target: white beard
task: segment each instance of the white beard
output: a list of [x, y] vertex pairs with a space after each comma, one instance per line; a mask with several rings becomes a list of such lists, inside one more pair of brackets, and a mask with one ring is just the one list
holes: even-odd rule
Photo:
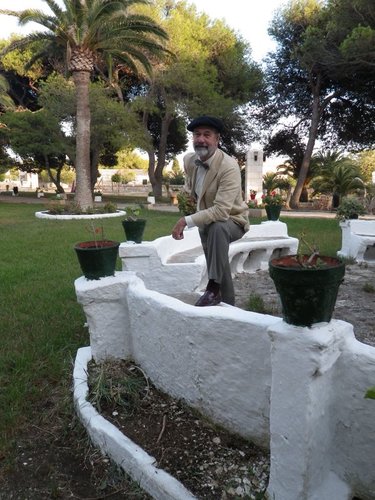
[[209, 152], [209, 149], [207, 147], [203, 147], [197, 146], [199, 147], [195, 147], [194, 149], [196, 153], [200, 158], [204, 158], [208, 156]]

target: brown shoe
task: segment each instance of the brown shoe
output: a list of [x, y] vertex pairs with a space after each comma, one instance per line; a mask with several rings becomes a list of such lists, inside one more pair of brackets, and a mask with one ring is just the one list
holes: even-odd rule
[[205, 307], [206, 306], [214, 306], [220, 303], [221, 301], [221, 296], [220, 291], [216, 293], [212, 292], [213, 291], [206, 290], [204, 293], [195, 304], [195, 306]]

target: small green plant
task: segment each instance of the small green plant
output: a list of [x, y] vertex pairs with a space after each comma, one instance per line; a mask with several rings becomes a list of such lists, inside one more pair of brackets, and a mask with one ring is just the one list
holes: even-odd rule
[[63, 215], [65, 211], [65, 209], [64, 205], [61, 205], [57, 203], [51, 202], [48, 207], [48, 213], [52, 215]]
[[147, 394], [149, 387], [149, 382], [143, 371], [139, 367], [128, 361], [113, 361], [100, 364], [91, 362], [91, 368], [89, 372], [89, 400], [100, 411], [104, 408], [109, 408], [113, 410], [120, 407], [129, 415], [133, 413], [143, 398]]
[[367, 293], [375, 293], [375, 286], [370, 283], [366, 282], [363, 286], [363, 291]]
[[374, 386], [370, 388], [369, 388], [366, 393], [364, 398], [375, 399], [375, 386]]
[[126, 207], [126, 212], [127, 216], [125, 219], [125, 220], [132, 221], [136, 221], [138, 217], [140, 214], [140, 207]]
[[115, 203], [111, 202], [106, 202], [103, 208], [104, 213], [115, 213], [117, 210], [117, 205]]
[[270, 191], [272, 192], [267, 192], [267, 194], [266, 195], [262, 195], [261, 199], [263, 204], [268, 206], [273, 205], [283, 205], [284, 203], [283, 197], [275, 191]]
[[247, 304], [246, 310], [263, 314], [267, 313], [266, 307], [263, 298], [258, 294], [255, 293], [250, 295]]
[[247, 203], [249, 209], [259, 208], [259, 207], [256, 200], [249, 200]]
[[349, 196], [343, 198], [340, 204], [337, 209], [336, 218], [342, 221], [350, 219], [358, 218], [359, 215], [363, 215], [366, 213], [366, 209], [359, 199], [353, 196]]
[[82, 210], [80, 204], [76, 202], [72, 201], [70, 202], [65, 203], [64, 208], [64, 212], [71, 214], [82, 214]]

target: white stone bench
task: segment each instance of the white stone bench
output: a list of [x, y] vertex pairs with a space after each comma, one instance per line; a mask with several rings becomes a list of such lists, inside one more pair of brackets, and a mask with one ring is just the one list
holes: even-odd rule
[[338, 256], [346, 258], [352, 258], [359, 262], [375, 262], [375, 220], [367, 220], [362, 219], [358, 220], [348, 220], [339, 223], [342, 231], [342, 248], [337, 253]]
[[[175, 240], [170, 236], [162, 237], [150, 242], [144, 242], [140, 244], [122, 243], [119, 249], [119, 255], [122, 261], [122, 271], [134, 271], [144, 282], [147, 288], [168, 294], [176, 292], [185, 293], [201, 290], [207, 283], [206, 264], [197, 227], [184, 230], [184, 239], [179, 241]], [[246, 272], [250, 273], [263, 269], [267, 269], [269, 260], [283, 255], [297, 253], [298, 239], [288, 236], [286, 223], [278, 221], [268, 221], [257, 225], [251, 225], [250, 230], [240, 239], [230, 245], [229, 258], [232, 274]]]

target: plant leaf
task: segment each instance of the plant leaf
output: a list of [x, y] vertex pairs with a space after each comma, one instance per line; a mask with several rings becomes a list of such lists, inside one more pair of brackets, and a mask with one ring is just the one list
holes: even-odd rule
[[375, 386], [370, 388], [366, 391], [365, 398], [374, 399], [375, 399]]

